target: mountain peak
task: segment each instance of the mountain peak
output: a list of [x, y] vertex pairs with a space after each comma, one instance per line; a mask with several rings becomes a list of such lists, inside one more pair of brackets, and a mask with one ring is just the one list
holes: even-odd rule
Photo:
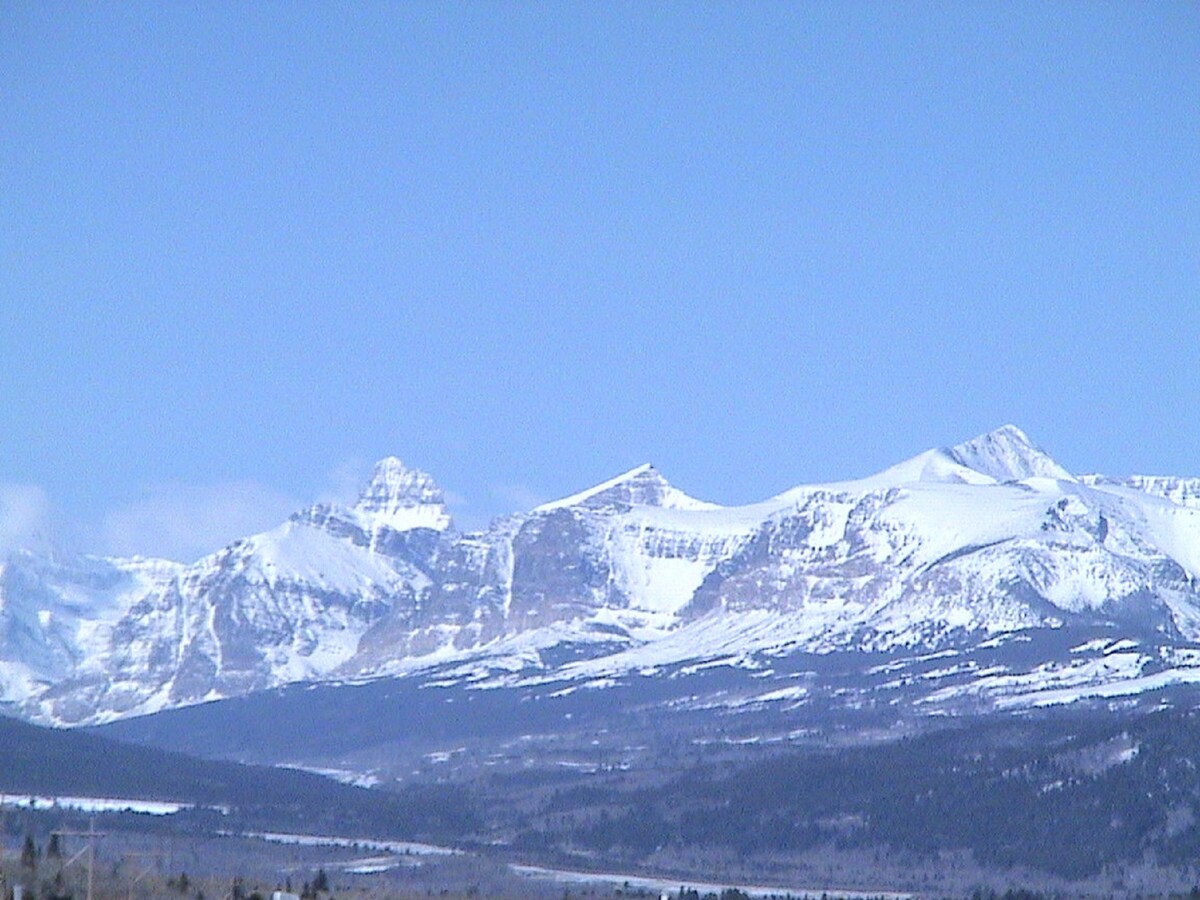
[[533, 512], [542, 512], [561, 508], [579, 506], [595, 509], [608, 507], [629, 508], [643, 506], [677, 509], [712, 509], [715, 505], [694, 499], [675, 488], [648, 462], [582, 492], [537, 507]]
[[1073, 481], [1075, 477], [1029, 439], [1021, 429], [1010, 423], [947, 449], [946, 453], [956, 462], [973, 470], [989, 476], [1000, 482], [1013, 481], [1036, 477]]
[[443, 492], [430, 475], [422, 471], [405, 466], [396, 456], [387, 456], [375, 464], [371, 478], [361, 492], [353, 510], [362, 518], [373, 520], [373, 525], [390, 527], [395, 530], [406, 530], [421, 527], [443, 530], [450, 524], [445, 508]]

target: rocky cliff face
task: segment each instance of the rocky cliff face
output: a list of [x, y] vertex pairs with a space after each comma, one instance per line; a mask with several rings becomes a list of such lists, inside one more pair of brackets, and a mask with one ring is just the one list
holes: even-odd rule
[[[103, 625], [103, 636], [92, 644], [88, 657], [44, 680], [50, 687], [36, 694], [33, 707], [41, 718], [63, 722], [103, 719], [249, 692], [289, 682], [327, 677], [356, 654], [361, 637], [396, 605], [411, 607], [433, 584], [429, 572], [438, 547], [440, 531], [449, 525], [441, 495], [427, 474], [405, 469], [396, 459], [381, 460], [355, 506], [343, 509], [325, 505], [300, 512], [274, 530], [240, 540], [190, 566], [160, 567], [159, 578], [125, 594], [123, 604], [111, 604]], [[123, 561], [92, 561], [120, 573], [130, 565]]]
[[592, 654], [639, 651], [639, 660], [681, 661], [718, 645], [723, 652], [930, 649], [976, 642], [1023, 629], [1100, 624], [1177, 643], [1200, 640], [1200, 482], [1190, 479], [1074, 477], [1011, 425], [963, 444], [926, 453], [863, 480], [797, 488], [761, 503], [729, 509], [689, 498], [646, 465], [578, 494], [498, 521], [482, 533], [460, 534], [452, 526], [440, 491], [429, 475], [383, 459], [353, 507], [313, 506], [271, 531], [241, 540], [190, 566], [140, 560], [53, 560], [16, 553], [0, 572], [0, 674], [4, 696], [35, 718], [59, 722], [97, 721], [302, 681], [393, 673], [458, 658], [538, 654], [561, 643], [593, 647]]

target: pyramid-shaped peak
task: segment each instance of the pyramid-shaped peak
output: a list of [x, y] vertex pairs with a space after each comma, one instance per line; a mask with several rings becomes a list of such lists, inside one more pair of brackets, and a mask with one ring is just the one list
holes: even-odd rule
[[672, 486], [662, 474], [650, 464], [646, 463], [579, 493], [536, 507], [535, 512], [578, 506], [594, 509], [609, 508], [625, 510], [640, 506], [679, 509], [711, 509], [715, 506], [690, 497]]
[[355, 513], [377, 519], [378, 523], [400, 530], [421, 527], [443, 529], [449, 525], [449, 518], [445, 512], [443, 492], [430, 475], [420, 470], [409, 468], [396, 456], [387, 456], [375, 464], [371, 478], [362, 490], [354, 507]]
[[674, 490], [664, 476], [649, 463], [641, 465], [606, 482], [606, 486], [592, 494], [585, 502], [586, 505], [661, 506], [666, 496]]
[[978, 436], [970, 441], [962, 442], [964, 444], [982, 442], [1000, 444], [1008, 444], [1030, 448], [1035, 446], [1025, 431], [1015, 424], [1007, 423]]
[[959, 464], [1003, 482], [1022, 480], [1034, 477], [1073, 481], [1075, 477], [1039, 447], [1017, 426], [1008, 424], [950, 448], [945, 452]]

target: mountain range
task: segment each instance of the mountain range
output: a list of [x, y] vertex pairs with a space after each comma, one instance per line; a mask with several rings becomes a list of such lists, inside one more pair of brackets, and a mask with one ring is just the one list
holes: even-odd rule
[[[572, 496], [496, 520], [484, 531], [457, 531], [435, 480], [392, 457], [381, 460], [353, 506], [320, 504], [298, 512], [276, 528], [235, 542], [191, 564], [142, 558], [104, 558], [29, 550], [11, 552], [0, 570], [0, 698], [11, 713], [44, 724], [97, 724], [295, 685], [418, 679], [423, 685], [532, 689], [546, 696], [718, 669], [738, 673], [738, 688], [721, 687], [725, 708], [795, 708], [825, 693], [855, 703], [903, 687], [906, 705], [927, 714], [1058, 704], [1085, 698], [1134, 697], [1200, 677], [1200, 478], [1073, 475], [1011, 425], [952, 447], [931, 450], [865, 479], [796, 487], [759, 503], [728, 508], [689, 497], [647, 464]], [[826, 671], [860, 675], [853, 691]]]

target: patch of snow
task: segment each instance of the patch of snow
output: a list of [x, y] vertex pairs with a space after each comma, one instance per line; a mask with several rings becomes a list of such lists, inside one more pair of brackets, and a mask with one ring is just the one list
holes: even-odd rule
[[637, 890], [655, 892], [661, 895], [674, 893], [682, 886], [697, 891], [701, 894], [718, 894], [725, 889], [733, 887], [753, 897], [772, 897], [786, 895], [802, 900], [816, 900], [823, 897], [832, 900], [869, 900], [874, 897], [883, 900], [908, 900], [915, 895], [903, 893], [868, 891], [851, 891], [828, 888], [805, 888], [704, 882], [675, 878], [659, 878], [639, 875], [559, 869], [528, 865], [510, 864], [509, 869], [516, 874], [527, 878], [552, 881], [562, 884], [598, 884], [624, 886]]
[[129, 812], [160, 816], [173, 814], [185, 809], [195, 808], [193, 804], [164, 801], [134, 799], [0, 793], [0, 806], [13, 806], [43, 810], [55, 808], [66, 808], [95, 813], [112, 812]]
[[322, 846], [360, 848], [402, 855], [430, 855], [435, 856], [460, 855], [462, 851], [446, 847], [417, 842], [382, 840], [370, 838], [354, 838], [333, 836], [267, 832], [240, 832], [239, 836], [267, 841], [273, 843], [288, 844], [300, 846]]
[[319, 767], [296, 764], [289, 764], [282, 767], [319, 775], [344, 784], [367, 788], [375, 787], [381, 783], [381, 779], [376, 774], [337, 768]]

